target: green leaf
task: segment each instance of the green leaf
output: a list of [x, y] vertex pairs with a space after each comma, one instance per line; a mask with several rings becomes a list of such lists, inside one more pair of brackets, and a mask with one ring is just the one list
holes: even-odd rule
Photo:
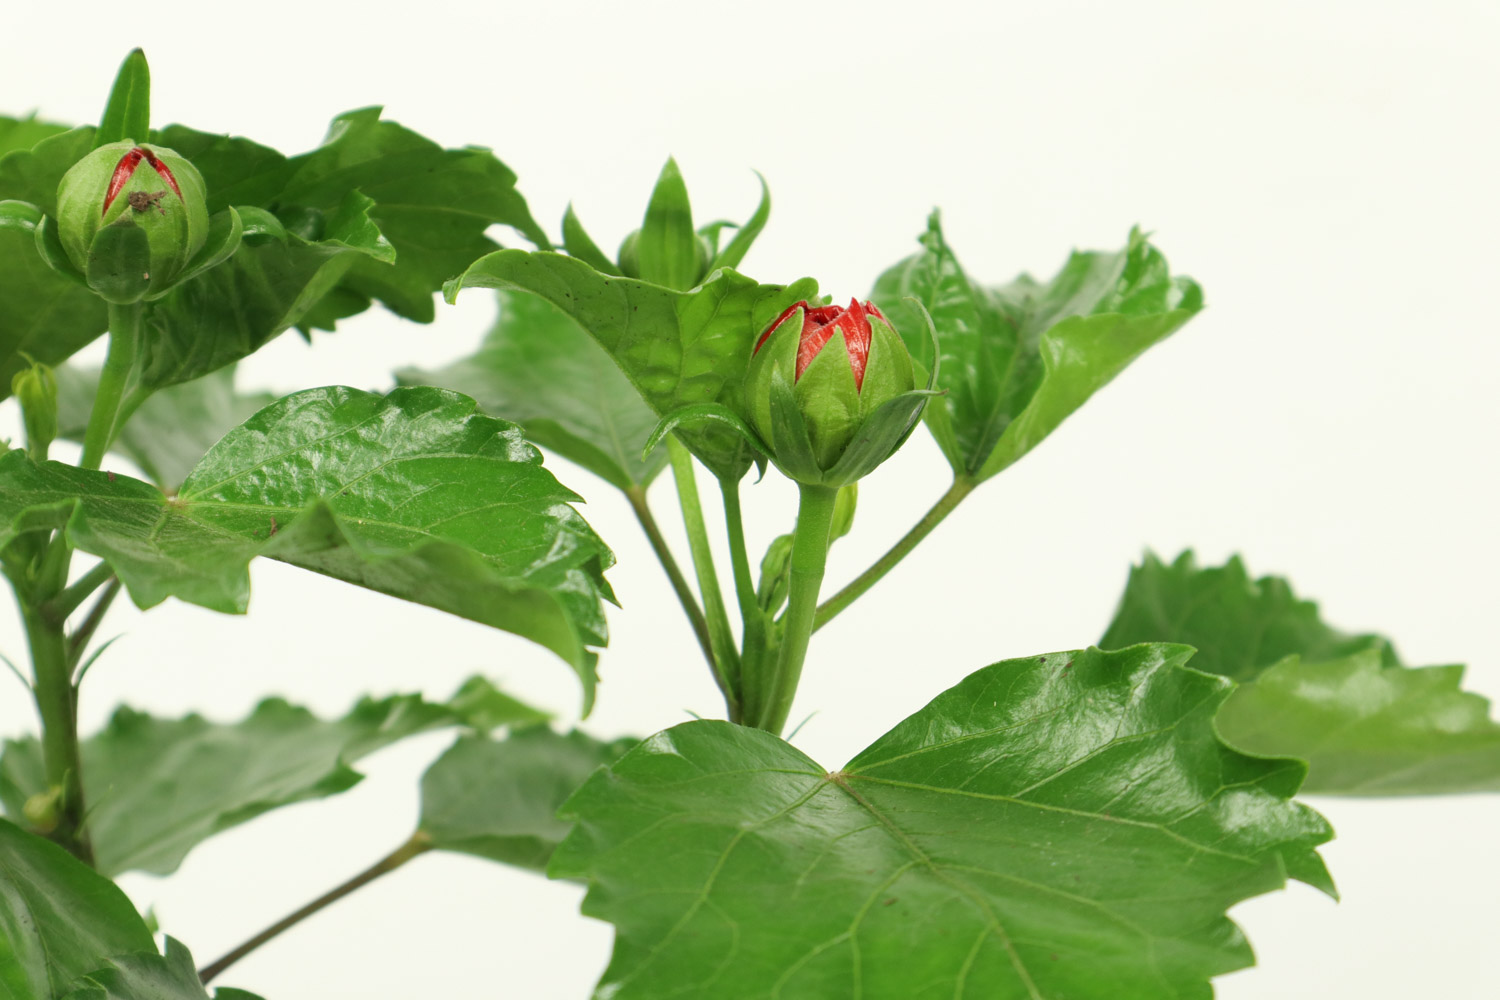
[[[153, 951], [117, 957], [76, 982], [61, 1000], [209, 1000], [209, 994], [200, 980], [191, 954], [180, 942], [168, 937], [164, 956]], [[241, 990], [219, 989], [213, 994], [219, 1000], [261, 1000], [254, 995]]]
[[70, 982], [96, 969], [113, 957], [134, 952], [155, 952], [151, 934], [130, 901], [114, 884], [53, 844], [0, 819], [0, 995], [10, 1000], [54, 1000]]
[[15, 199], [33, 203], [49, 216], [57, 216], [57, 188], [64, 174], [76, 163], [95, 148], [96, 129], [85, 125], [49, 136], [28, 147], [13, 150], [0, 157], [0, 199]]
[[66, 126], [36, 119], [34, 115], [19, 119], [0, 115], [0, 158], [15, 150], [29, 149], [41, 140], [68, 130]]
[[345, 288], [380, 302], [396, 314], [420, 322], [431, 322], [435, 316], [432, 298], [444, 281], [496, 247], [483, 233], [492, 223], [511, 226], [540, 248], [551, 248], [545, 234], [532, 218], [524, 198], [515, 190], [516, 176], [488, 150], [477, 148], [447, 150], [394, 122], [380, 120], [380, 107], [351, 111], [334, 119], [322, 147], [290, 161], [292, 172], [278, 202], [330, 210], [354, 189], [376, 202], [370, 216], [397, 249], [397, 267], [380, 267], [374, 261], [357, 262], [343, 281]]
[[[445, 286], [449, 302], [465, 287], [480, 287], [529, 292], [542, 297], [568, 314], [607, 350], [659, 418], [688, 406], [716, 401], [748, 419], [742, 398], [744, 378], [756, 339], [783, 310], [796, 301], [817, 297], [816, 281], [806, 278], [787, 286], [761, 285], [731, 269], [720, 270], [697, 288], [685, 293], [634, 279], [603, 275], [579, 260], [555, 253], [506, 250], [487, 255]], [[737, 433], [723, 428], [710, 426], [680, 433], [684, 442], [719, 478], [740, 479], [752, 464], [753, 454]]]
[[1231, 685], [1183, 666], [1190, 649], [1148, 644], [1113, 653], [1091, 649], [1002, 662], [978, 671], [899, 725], [833, 774], [769, 733], [719, 722], [689, 722], [654, 736], [586, 784], [563, 809], [578, 824], [553, 857], [552, 875], [588, 878], [584, 912], [616, 924], [615, 952], [595, 995], [623, 999], [688, 995], [725, 998], [1104, 997], [1120, 1000], [1211, 997], [1210, 978], [1251, 964], [1251, 950], [1224, 910], [1244, 899], [1282, 887], [1288, 875], [1332, 891], [1315, 847], [1331, 837], [1321, 816], [1289, 800], [1305, 772], [1300, 762], [1246, 757], [1219, 742], [1212, 718]]
[[543, 872], [553, 852], [572, 826], [556, 816], [559, 807], [601, 766], [611, 764], [640, 741], [629, 738], [603, 742], [576, 731], [561, 735], [541, 726], [512, 732], [505, 740], [493, 740], [480, 735], [463, 737], [429, 768], [422, 780], [421, 831], [434, 849], [468, 854]]
[[702, 271], [701, 250], [693, 227], [688, 192], [675, 160], [669, 158], [660, 175], [653, 191], [640, 232], [638, 245], [640, 276], [644, 281], [678, 290], [685, 290], [695, 286]]
[[141, 142], [150, 141], [150, 76], [148, 64], [143, 49], [137, 48], [130, 52], [120, 67], [94, 139], [95, 149], [108, 144], [130, 140]]
[[1074, 252], [1058, 275], [1044, 285], [1024, 275], [1005, 287], [987, 288], [969, 279], [946, 243], [935, 211], [922, 238], [923, 251], [895, 265], [878, 278], [871, 296], [906, 339], [914, 358], [929, 369], [934, 361], [923, 321], [906, 297], [913, 297], [932, 314], [942, 355], [938, 386], [948, 393], [927, 407], [928, 423], [956, 475], [983, 482], [1019, 459], [1146, 349], [1176, 331], [1202, 308], [1202, 291], [1191, 279], [1172, 276], [1163, 257], [1137, 229], [1119, 253]]
[[[134, 462], [164, 493], [175, 493], [191, 470], [219, 438], [276, 399], [269, 393], [240, 394], [234, 390], [235, 368], [231, 365], [198, 379], [172, 386], [153, 394], [136, 411], [112, 445], [112, 450]], [[98, 381], [98, 369], [81, 370], [67, 364], [55, 370], [59, 386], [60, 436], [82, 442]]]
[[750, 219], [742, 226], [738, 227], [730, 243], [715, 255], [709, 266], [710, 271], [723, 267], [737, 268], [769, 219], [771, 204], [768, 186], [763, 176], [756, 172], [761, 188], [761, 198], [756, 210]]
[[1254, 681], [1264, 669], [1294, 654], [1310, 662], [1339, 659], [1363, 650], [1376, 650], [1386, 665], [1400, 664], [1390, 641], [1374, 634], [1352, 635], [1330, 627], [1321, 620], [1316, 603], [1297, 598], [1286, 580], [1270, 576], [1253, 581], [1238, 555], [1221, 567], [1200, 568], [1192, 551], [1185, 551], [1170, 565], [1148, 552], [1139, 567], [1132, 567], [1120, 606], [1099, 644], [1105, 648], [1120, 648], [1140, 642], [1181, 642], [1197, 648], [1193, 667], [1241, 682]]
[[1236, 746], [1255, 753], [1296, 756], [1310, 762], [1305, 792], [1344, 795], [1420, 795], [1500, 791], [1500, 724], [1491, 719], [1486, 699], [1461, 690], [1462, 666], [1403, 667], [1390, 641], [1376, 634], [1350, 635], [1324, 624], [1314, 602], [1298, 599], [1285, 579], [1272, 577], [1252, 579], [1237, 556], [1221, 567], [1199, 568], [1189, 551], [1169, 566], [1150, 554], [1131, 574], [1121, 606], [1101, 643], [1109, 647], [1150, 640], [1186, 641], [1200, 649], [1193, 665], [1242, 682], [1216, 720], [1223, 736]]
[[595, 243], [584, 228], [570, 202], [565, 212], [562, 225], [564, 248], [568, 254], [583, 260], [596, 270], [612, 276], [621, 276], [622, 272]]
[[37, 252], [35, 232], [42, 216], [36, 206], [16, 201], [0, 201], [0, 267], [5, 273], [4, 290], [0, 295], [0, 400], [10, 397], [12, 376], [29, 365], [25, 354], [45, 364], [57, 365], [107, 330], [107, 311], [104, 302], [83, 285], [51, 269]]
[[[82, 756], [89, 831], [98, 869], [109, 876], [136, 869], [164, 875], [175, 871], [192, 848], [215, 834], [283, 805], [331, 796], [355, 786], [363, 777], [351, 765], [370, 753], [414, 734], [457, 725], [534, 724], [547, 716], [505, 696], [481, 679], [473, 680], [447, 703], [431, 703], [414, 694], [362, 700], [341, 719], [324, 720], [279, 698], [265, 699], [247, 718], [235, 723], [212, 723], [195, 714], [178, 719], [159, 718], [124, 706], [116, 710], [105, 730], [83, 741]], [[0, 783], [8, 815], [18, 816], [25, 799], [46, 789], [40, 743], [32, 737], [6, 742], [0, 762]], [[497, 698], [511, 703], [504, 713]]]
[[498, 319], [476, 353], [437, 371], [407, 370], [396, 373], [400, 384], [442, 386], [473, 396], [486, 413], [523, 425], [529, 439], [580, 465], [622, 490], [648, 485], [667, 463], [665, 453], [642, 458], [642, 447], [658, 419], [608, 354], [566, 313], [535, 295], [500, 291]]
[[613, 599], [602, 573], [614, 557], [568, 502], [579, 499], [556, 481], [516, 426], [478, 414], [470, 398], [432, 388], [403, 388], [384, 396], [342, 387], [323, 387], [288, 396], [258, 413], [211, 448], [171, 500], [146, 483], [111, 473], [84, 471], [52, 461], [37, 467], [18, 451], [0, 457], [0, 548], [17, 532], [64, 526], [73, 545], [109, 561], [139, 607], [150, 607], [170, 596], [224, 612], [244, 612], [249, 596], [248, 561], [264, 555], [522, 635], [551, 649], [574, 666], [591, 695], [593, 656], [585, 647], [607, 641], [600, 598]]

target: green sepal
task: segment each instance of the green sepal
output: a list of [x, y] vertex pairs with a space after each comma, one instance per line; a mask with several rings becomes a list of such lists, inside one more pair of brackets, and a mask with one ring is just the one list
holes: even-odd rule
[[189, 280], [229, 259], [238, 250], [243, 238], [244, 228], [239, 212], [232, 206], [211, 217], [208, 236], [203, 247], [180, 276], [179, 282]]
[[702, 247], [693, 228], [690, 203], [686, 186], [675, 160], [670, 157], [661, 172], [647, 208], [637, 243], [640, 277], [645, 281], [682, 291], [694, 287], [705, 270]]
[[623, 276], [623, 273], [594, 242], [583, 227], [570, 202], [563, 217], [562, 228], [564, 248], [569, 255], [578, 258], [602, 273], [614, 276]]
[[34, 231], [36, 248], [39, 255], [54, 271], [87, 287], [86, 277], [69, 259], [60, 239], [56, 220], [50, 216], [44, 216], [37, 224]]
[[795, 380], [794, 391], [805, 420], [814, 455], [820, 468], [827, 469], [835, 465], [856, 434], [860, 421], [861, 393], [855, 382], [850, 356], [842, 333], [835, 333]]
[[242, 225], [242, 242], [251, 246], [263, 245], [273, 240], [285, 243], [289, 235], [285, 226], [275, 214], [261, 207], [241, 205], [235, 208]]
[[769, 420], [774, 458], [778, 467], [790, 478], [802, 483], [817, 484], [822, 482], [822, 471], [816, 460], [811, 437], [796, 396], [792, 381], [783, 366], [778, 363], [771, 370], [769, 385]]
[[150, 71], [142, 48], [136, 48], [129, 53], [119, 69], [94, 139], [94, 148], [128, 140], [147, 141], [150, 130]]
[[761, 199], [756, 210], [750, 219], [742, 226], [737, 227], [737, 232], [728, 245], [721, 251], [717, 251], [717, 230], [713, 245], [715, 252], [707, 269], [709, 273], [722, 267], [732, 267], [737, 268], [755, 240], [763, 229], [769, 217], [771, 205], [768, 185], [763, 175], [756, 171], [756, 175], [761, 187]]
[[114, 222], [98, 229], [89, 245], [85, 273], [88, 286], [107, 302], [115, 304], [131, 304], [139, 301], [146, 295], [151, 283], [151, 246], [146, 232], [132, 220], [122, 216]]

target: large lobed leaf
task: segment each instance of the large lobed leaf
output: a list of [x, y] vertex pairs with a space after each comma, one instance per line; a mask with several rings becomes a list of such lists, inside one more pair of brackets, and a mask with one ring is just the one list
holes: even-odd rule
[[1076, 651], [1002, 662], [976, 672], [898, 726], [833, 774], [771, 734], [718, 722], [691, 722], [656, 735], [588, 782], [564, 809], [579, 824], [553, 857], [552, 874], [589, 880], [584, 912], [616, 924], [615, 952], [595, 995], [620, 1000], [686, 995], [731, 998], [1099, 998], [1142, 1000], [1211, 997], [1209, 978], [1250, 964], [1252, 953], [1224, 910], [1239, 901], [1281, 887], [1288, 875], [1332, 891], [1315, 847], [1331, 837], [1321, 816], [1289, 800], [1305, 773], [1300, 762], [1252, 758], [1228, 748], [1214, 735], [1213, 717], [1230, 683], [1184, 667], [1191, 649], [1144, 644], [1120, 652]]
[[1006, 286], [986, 287], [974, 281], [963, 270], [944, 238], [936, 211], [920, 241], [924, 249], [881, 274], [870, 295], [902, 333], [915, 358], [930, 369], [933, 361], [924, 318], [907, 297], [914, 298], [933, 317], [941, 360], [937, 386], [947, 393], [927, 406], [927, 422], [956, 475], [983, 481], [1017, 461], [1146, 349], [1176, 331], [1202, 308], [1202, 291], [1191, 279], [1171, 276], [1165, 259], [1138, 230], [1132, 232], [1126, 247], [1117, 253], [1075, 252], [1051, 282], [1039, 283], [1025, 274]]
[[513, 731], [501, 741], [482, 735], [463, 736], [422, 776], [420, 832], [433, 849], [464, 853], [543, 872], [557, 846], [572, 827], [557, 816], [558, 809], [599, 767], [611, 764], [640, 741], [632, 738], [602, 741], [575, 730], [561, 735], [542, 725]]
[[260, 554], [516, 633], [550, 648], [574, 666], [592, 695], [594, 655], [586, 647], [607, 641], [601, 599], [613, 599], [602, 573], [614, 557], [568, 502], [579, 499], [541, 466], [541, 457], [513, 425], [479, 414], [472, 399], [433, 388], [402, 388], [384, 396], [342, 387], [326, 387], [293, 394], [262, 410], [213, 446], [172, 499], [146, 483], [107, 472], [92, 472], [53, 462], [35, 465], [19, 450], [0, 457], [0, 547], [21, 531], [66, 527], [71, 543], [108, 561], [140, 607], [150, 607], [170, 596], [225, 612], [244, 612], [249, 596], [248, 561]]
[[[165, 956], [158, 954], [150, 930], [124, 894], [109, 881], [53, 844], [0, 820], [0, 995], [9, 1000], [208, 1000], [209, 995], [199, 982], [188, 949], [168, 938]], [[258, 1000], [249, 993], [224, 988], [215, 992], [218, 1000]]]
[[[109, 876], [136, 869], [165, 875], [175, 871], [192, 847], [215, 834], [283, 805], [335, 795], [363, 780], [351, 765], [370, 753], [412, 735], [458, 724], [484, 729], [515, 723], [534, 723], [546, 717], [504, 695], [476, 677], [448, 702], [431, 703], [414, 694], [363, 700], [341, 719], [324, 720], [279, 698], [265, 699], [244, 721], [214, 724], [197, 715], [167, 720], [122, 706], [103, 731], [83, 741], [82, 758], [89, 833], [98, 869]], [[17, 818], [27, 797], [47, 791], [40, 743], [32, 737], [6, 743], [0, 761], [0, 796], [10, 817]]]
[[1183, 641], [1199, 649], [1193, 665], [1241, 682], [1217, 718], [1221, 734], [1236, 746], [1255, 753], [1296, 756], [1310, 762], [1305, 792], [1345, 795], [1412, 795], [1500, 791], [1500, 724], [1491, 719], [1486, 699], [1461, 690], [1462, 666], [1412, 668], [1402, 665], [1390, 640], [1375, 634], [1350, 635], [1323, 623], [1315, 603], [1297, 598], [1286, 580], [1272, 576], [1253, 580], [1238, 556], [1219, 567], [1200, 568], [1189, 551], [1169, 565], [1150, 554], [1132, 571], [1121, 604], [1100, 645], [1115, 647], [1146, 641]]
[[[243, 138], [209, 134], [176, 125], [152, 132], [151, 140], [188, 156], [205, 177], [211, 213], [235, 206], [246, 223], [246, 242], [229, 262], [185, 283], [147, 309], [144, 385], [155, 388], [189, 380], [244, 357], [287, 329], [327, 328], [379, 301], [401, 316], [428, 323], [434, 318], [433, 296], [444, 280], [497, 246], [483, 234], [492, 223], [510, 225], [541, 247], [549, 245], [515, 188], [515, 175], [486, 149], [447, 150], [395, 123], [381, 120], [378, 107], [336, 117], [323, 146], [292, 158]], [[25, 349], [42, 360], [57, 363], [104, 331], [104, 310], [90, 292], [42, 266], [29, 237], [0, 232], [0, 265], [7, 269], [6, 302], [0, 305], [0, 396], [6, 396], [17, 350]], [[81, 126], [0, 155], [0, 200], [17, 199], [55, 216], [57, 184], [69, 167], [94, 147], [96, 129]], [[66, 290], [95, 309], [79, 317], [80, 305], [53, 316], [44, 346], [27, 325]], [[0, 128], [0, 153], [7, 151]]]
[[665, 448], [643, 457], [642, 448], [659, 420], [605, 350], [562, 310], [535, 295], [500, 291], [498, 319], [476, 353], [437, 371], [409, 369], [396, 374], [401, 384], [442, 386], [473, 396], [486, 413], [523, 425], [530, 440], [580, 465], [622, 490], [647, 486], [666, 464]]
[[[609, 354], [657, 415], [665, 417], [686, 407], [714, 403], [727, 407], [748, 420], [743, 401], [743, 381], [756, 339], [783, 310], [796, 301], [816, 298], [817, 286], [811, 278], [787, 286], [761, 285], [729, 268], [716, 271], [695, 289], [680, 291], [634, 279], [601, 274], [582, 260], [554, 253], [502, 250], [480, 259], [444, 287], [451, 302], [463, 288], [480, 287], [533, 293], [560, 309], [587, 331]], [[738, 480], [752, 464], [752, 455], [740, 436], [717, 425], [682, 425], [676, 433], [716, 476]]]

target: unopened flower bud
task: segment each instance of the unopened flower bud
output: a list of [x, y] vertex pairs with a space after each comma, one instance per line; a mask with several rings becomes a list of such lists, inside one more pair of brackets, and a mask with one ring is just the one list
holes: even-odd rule
[[39, 363], [34, 363], [18, 372], [12, 377], [11, 390], [21, 407], [28, 451], [34, 456], [45, 456], [50, 443], [56, 438], [58, 430], [58, 386], [52, 367]]
[[74, 165], [63, 178], [58, 188], [58, 235], [67, 257], [100, 296], [113, 303], [124, 304], [160, 296], [170, 289], [205, 243], [210, 227], [203, 178], [188, 160], [168, 148], [126, 141], [99, 147]]
[[[888, 410], [873, 424], [870, 418], [914, 389], [914, 371], [905, 343], [873, 304], [851, 300], [848, 306], [812, 306], [802, 301], [785, 310], [758, 340], [748, 371], [746, 404], [755, 429], [772, 448], [777, 465], [799, 482], [839, 486], [856, 481], [886, 458], [903, 441], [912, 421], [907, 415], [898, 419]], [[912, 400], [911, 413], [920, 412], [921, 400]], [[857, 454], [849, 455], [858, 440]]]

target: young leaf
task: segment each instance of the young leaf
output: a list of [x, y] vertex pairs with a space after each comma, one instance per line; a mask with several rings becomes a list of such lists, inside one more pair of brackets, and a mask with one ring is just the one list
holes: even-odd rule
[[129, 53], [119, 70], [94, 139], [94, 148], [128, 140], [147, 142], [150, 134], [150, 77], [148, 64], [143, 49], [137, 48]]
[[[741, 397], [745, 373], [757, 337], [789, 304], [817, 296], [816, 282], [806, 278], [787, 286], [761, 285], [729, 269], [721, 270], [693, 291], [682, 292], [638, 280], [605, 276], [581, 261], [560, 254], [503, 250], [482, 258], [445, 286], [450, 302], [466, 287], [495, 288], [534, 293], [566, 312], [610, 354], [659, 418], [691, 405], [719, 402], [748, 420]], [[739, 479], [753, 463], [752, 452], [735, 432], [709, 425], [699, 429], [681, 431], [680, 438], [720, 478]]]
[[723, 267], [737, 268], [740, 264], [769, 219], [771, 205], [769, 189], [763, 176], [756, 172], [761, 188], [761, 198], [756, 210], [750, 219], [742, 226], [737, 227], [734, 237], [722, 250], [717, 252], [709, 266], [710, 271]]
[[437, 371], [407, 370], [396, 373], [400, 384], [443, 386], [472, 396], [486, 413], [524, 425], [528, 439], [580, 465], [622, 490], [648, 485], [667, 463], [665, 451], [642, 458], [642, 447], [658, 419], [608, 354], [566, 313], [535, 295], [500, 291], [498, 320], [476, 353]]
[[10, 397], [12, 377], [28, 365], [27, 355], [43, 363], [56, 365], [103, 333], [107, 327], [106, 304], [87, 287], [51, 269], [37, 252], [35, 234], [42, 215], [35, 206], [20, 201], [0, 201], [0, 268], [5, 276], [0, 298], [0, 401]]
[[76, 979], [91, 972], [117, 955], [156, 951], [151, 934], [127, 897], [114, 884], [53, 844], [0, 819], [0, 995], [19, 1000], [54, 1000]]
[[[222, 436], [276, 399], [268, 393], [239, 393], [234, 390], [235, 369], [232, 364], [203, 377], [166, 388], [152, 395], [138, 408], [112, 445], [112, 450], [132, 460], [164, 493], [175, 493], [194, 466]], [[67, 364], [56, 369], [59, 391], [59, 436], [82, 442], [98, 380], [97, 369], [81, 370]]]
[[687, 189], [675, 160], [669, 158], [660, 175], [649, 203], [640, 232], [638, 245], [640, 276], [642, 280], [676, 290], [687, 290], [695, 285], [702, 270], [701, 249], [693, 226]]
[[[60, 1000], [209, 1000], [209, 994], [200, 980], [191, 953], [179, 942], [168, 936], [164, 956], [153, 951], [119, 956], [74, 983], [72, 987]], [[215, 1000], [261, 1000], [255, 995], [236, 989], [217, 989], [214, 994]]]
[[603, 743], [576, 730], [562, 736], [543, 726], [517, 730], [501, 741], [479, 736], [462, 736], [424, 775], [421, 786], [421, 817], [419, 829], [434, 849], [464, 853], [542, 872], [571, 825], [556, 816], [559, 807], [601, 766], [611, 764], [640, 741], [628, 738]]
[[581, 259], [600, 272], [613, 276], [621, 276], [622, 272], [595, 243], [584, 228], [570, 202], [565, 212], [562, 225], [565, 251], [571, 256]]
[[0, 115], [0, 158], [15, 150], [29, 149], [43, 139], [68, 130], [66, 126], [40, 120], [31, 115], [25, 118], [16, 118]]
[[[98, 870], [112, 877], [130, 869], [170, 875], [194, 846], [217, 833], [284, 805], [331, 796], [355, 786], [364, 777], [350, 766], [364, 756], [411, 735], [461, 724], [491, 726], [542, 721], [546, 715], [512, 700], [509, 719], [495, 712], [491, 694], [505, 698], [485, 682], [471, 683], [449, 702], [432, 704], [413, 694], [361, 700], [345, 717], [328, 722], [279, 698], [263, 700], [248, 717], [237, 723], [212, 723], [195, 714], [179, 719], [160, 718], [125, 707], [117, 709], [105, 730], [83, 741], [82, 752], [89, 830]], [[40, 744], [34, 737], [6, 742], [0, 761], [0, 785], [7, 814], [18, 818], [26, 798], [46, 790]]]
[[1286, 580], [1270, 577], [1253, 580], [1237, 556], [1221, 567], [1199, 568], [1188, 551], [1169, 566], [1150, 554], [1132, 571], [1121, 606], [1100, 644], [1111, 646], [1154, 640], [1186, 641], [1200, 649], [1193, 665], [1242, 682], [1216, 719], [1222, 735], [1237, 747], [1256, 753], [1297, 756], [1310, 762], [1306, 792], [1343, 795], [1420, 795], [1500, 791], [1500, 724], [1491, 719], [1486, 699], [1461, 690], [1462, 666], [1410, 668], [1401, 664], [1390, 641], [1378, 635], [1349, 635], [1323, 623], [1313, 602], [1297, 599]]
[[1321, 816], [1290, 801], [1305, 771], [1299, 762], [1248, 757], [1222, 745], [1213, 732], [1213, 715], [1231, 685], [1183, 666], [1192, 651], [1180, 646], [1144, 645], [1117, 652], [1079, 651], [1007, 661], [980, 670], [909, 718], [833, 774], [767, 732], [716, 722], [691, 722], [653, 736], [586, 784], [563, 809], [579, 823], [555, 854], [550, 873], [589, 879], [584, 912], [616, 924], [616, 949], [597, 992], [621, 1000], [661, 996], [770, 997], [1105, 997], [1134, 1000], [1210, 996], [1209, 978], [1251, 964], [1250, 948], [1224, 911], [1238, 901], [1279, 888], [1289, 875], [1332, 891], [1315, 847], [1331, 837]]
[[36, 466], [17, 450], [0, 458], [0, 548], [18, 531], [64, 527], [74, 545], [108, 561], [140, 607], [149, 607], [171, 596], [220, 611], [244, 612], [248, 599], [248, 560], [261, 554], [522, 635], [551, 649], [574, 666], [592, 693], [592, 657], [585, 648], [607, 639], [600, 599], [613, 599], [602, 573], [614, 557], [568, 502], [579, 498], [558, 483], [516, 426], [478, 414], [471, 398], [431, 388], [402, 388], [385, 397], [344, 387], [324, 387], [286, 396], [225, 436], [199, 463], [174, 499], [133, 478], [50, 463]]
[[1191, 279], [1171, 276], [1164, 258], [1139, 231], [1133, 231], [1125, 249], [1116, 253], [1074, 252], [1058, 275], [1043, 285], [1024, 275], [1005, 287], [987, 288], [968, 278], [946, 243], [935, 211], [922, 238], [923, 251], [895, 265], [878, 278], [871, 296], [906, 339], [914, 358], [930, 369], [933, 356], [920, 315], [905, 299], [912, 296], [926, 308], [936, 325], [941, 356], [939, 387], [948, 393], [927, 407], [929, 425], [956, 475], [984, 481], [1019, 459], [1146, 349], [1177, 330], [1202, 308], [1202, 291]]

